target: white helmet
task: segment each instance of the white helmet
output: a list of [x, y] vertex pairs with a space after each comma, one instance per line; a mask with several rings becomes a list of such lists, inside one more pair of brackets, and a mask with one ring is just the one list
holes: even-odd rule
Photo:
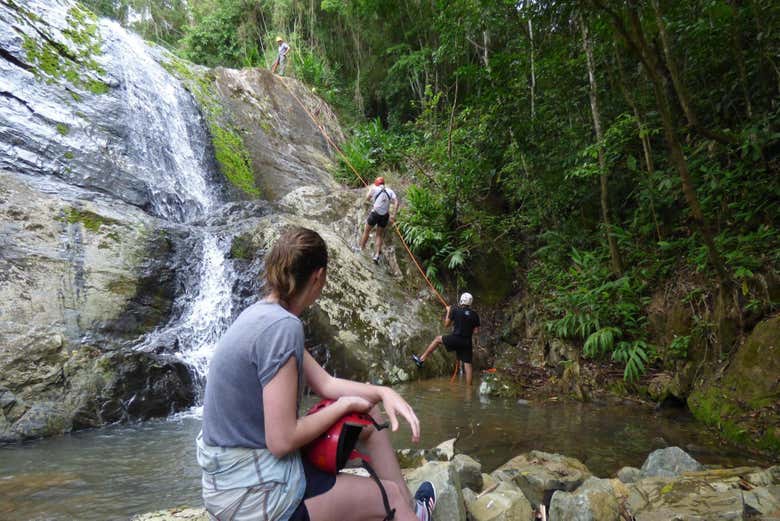
[[469, 306], [471, 305], [473, 301], [473, 297], [470, 293], [466, 292], [464, 292], [461, 296], [459, 302], [460, 306]]

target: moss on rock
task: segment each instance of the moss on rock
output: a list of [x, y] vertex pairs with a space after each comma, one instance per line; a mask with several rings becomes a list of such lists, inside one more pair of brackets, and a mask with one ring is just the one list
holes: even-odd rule
[[[97, 94], [107, 93], [109, 86], [97, 76], [105, 75], [105, 71], [94, 58], [102, 52], [102, 43], [95, 15], [76, 5], [68, 10], [67, 21], [68, 27], [61, 32], [66, 41], [59, 41], [47, 37], [35, 38], [25, 34], [22, 43], [27, 59], [34, 69], [35, 77], [47, 83], [56, 83], [64, 80], [77, 88]], [[27, 16], [28, 20], [31, 24], [36, 21]]]
[[79, 223], [83, 224], [84, 228], [92, 232], [98, 232], [103, 224], [115, 224], [116, 221], [109, 219], [87, 210], [75, 208], [68, 208], [64, 216], [64, 220], [70, 224]]
[[238, 235], [233, 238], [230, 251], [230, 257], [234, 259], [250, 261], [253, 260], [255, 249], [251, 237], [244, 235]]
[[688, 406], [696, 418], [708, 425], [715, 427], [727, 440], [740, 444], [780, 455], [780, 419], [777, 414], [780, 410], [780, 346], [777, 341], [780, 336], [780, 316], [775, 316], [759, 324], [739, 349], [720, 378], [714, 378], [697, 387], [688, 398]]
[[183, 60], [172, 55], [168, 55], [160, 63], [168, 72], [180, 80], [188, 91], [192, 94], [201, 109], [206, 119], [214, 148], [215, 157], [222, 173], [230, 184], [251, 197], [258, 197], [262, 194], [256, 185], [251, 166], [251, 159], [243, 140], [237, 130], [225, 122], [224, 111], [219, 101], [219, 97], [215, 88], [213, 75], [205, 71], [199, 69]]

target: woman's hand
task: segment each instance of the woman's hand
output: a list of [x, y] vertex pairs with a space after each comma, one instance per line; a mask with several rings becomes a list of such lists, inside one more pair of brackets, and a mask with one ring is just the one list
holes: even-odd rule
[[335, 404], [344, 408], [344, 414], [352, 412], [363, 413], [367, 413], [370, 411], [374, 404], [368, 400], [359, 396], [340, 396], [335, 403]]
[[380, 394], [382, 401], [383, 407], [391, 423], [391, 431], [396, 432], [399, 426], [398, 418], [399, 413], [409, 424], [412, 432], [412, 441], [416, 443], [420, 440], [420, 426], [419, 421], [410, 405], [395, 391], [388, 387], [380, 387]]

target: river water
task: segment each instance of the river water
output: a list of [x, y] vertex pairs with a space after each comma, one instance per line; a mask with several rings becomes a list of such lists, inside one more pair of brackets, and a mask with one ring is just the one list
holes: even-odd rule
[[[649, 452], [665, 446], [676, 445], [683, 447], [702, 463], [729, 466], [748, 464], [768, 465], [722, 446], [687, 414], [681, 411], [654, 411], [628, 403], [615, 402], [592, 404], [551, 401], [524, 404], [511, 400], [485, 398], [461, 384], [451, 384], [444, 378], [406, 384], [396, 389], [414, 406], [422, 425], [421, 447], [429, 448], [458, 435], [457, 448], [482, 462], [484, 471], [488, 472], [515, 455], [534, 449], [560, 453], [580, 458], [597, 476], [609, 476], [625, 465], [640, 466]], [[96, 521], [127, 519], [135, 514], [179, 506], [199, 505], [199, 471], [196, 465], [193, 441], [201, 426], [197, 411], [169, 419], [81, 432], [23, 444], [0, 447], [0, 520], [51, 520]], [[403, 427], [392, 437], [396, 447], [411, 447], [409, 430]]]

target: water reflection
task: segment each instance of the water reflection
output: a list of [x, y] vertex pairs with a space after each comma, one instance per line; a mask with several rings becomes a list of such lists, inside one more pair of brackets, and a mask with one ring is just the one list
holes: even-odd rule
[[[118, 426], [12, 446], [0, 447], [0, 520], [77, 520], [81, 521], [126, 520], [134, 514], [183, 505], [200, 504], [199, 470], [195, 464], [193, 440], [201, 426], [197, 414], [190, 414], [163, 421], [152, 421], [130, 426]], [[449, 438], [459, 436], [458, 449], [480, 460], [488, 472], [514, 455], [534, 449], [561, 453], [579, 458], [597, 475], [608, 476], [624, 465], [639, 466], [650, 450], [669, 445], [680, 445], [704, 463], [730, 465], [768, 463], [749, 459], [739, 452], [724, 449], [687, 415], [678, 412], [659, 413], [623, 403], [591, 404], [552, 402], [519, 404], [515, 401], [482, 397], [460, 383], [451, 384], [444, 378], [399, 386], [398, 390], [414, 407], [422, 424], [422, 447], [431, 447]], [[393, 436], [396, 447], [410, 447], [410, 431], [404, 425]], [[315, 400], [311, 397], [303, 406], [308, 408]]]

